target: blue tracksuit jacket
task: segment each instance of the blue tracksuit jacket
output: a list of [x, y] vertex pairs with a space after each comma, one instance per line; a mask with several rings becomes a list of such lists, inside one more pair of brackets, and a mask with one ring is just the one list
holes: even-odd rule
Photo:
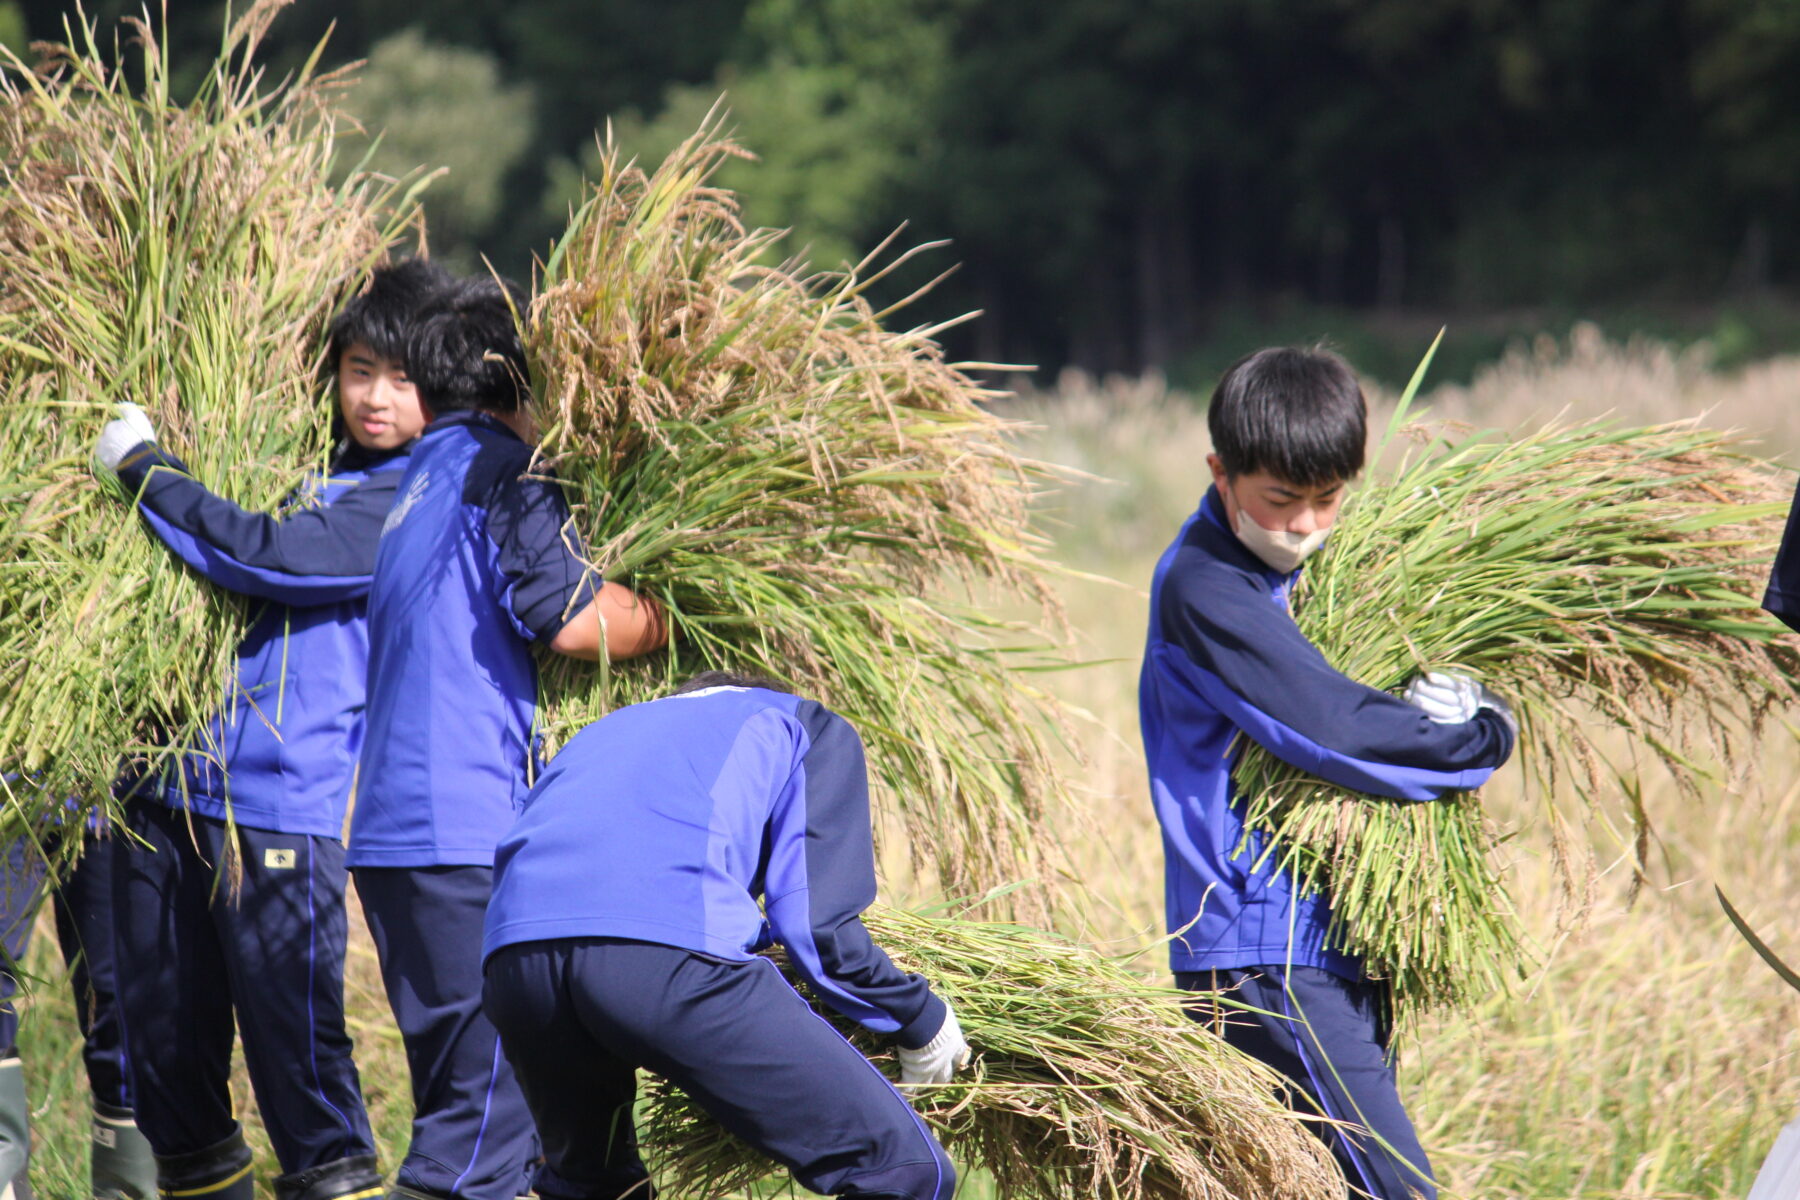
[[366, 608], [377, 540], [406, 462], [406, 450], [371, 452], [347, 442], [325, 476], [302, 484], [279, 517], [250, 512], [211, 493], [176, 459], [154, 446], [139, 446], [120, 464], [119, 475], [150, 529], [185, 563], [219, 586], [268, 601], [238, 648], [237, 684], [182, 765], [136, 785], [136, 794], [216, 818], [274, 832], [340, 838], [359, 746], [367, 655]]
[[1287, 596], [1299, 573], [1284, 577], [1271, 571], [1232, 534], [1215, 488], [1160, 559], [1153, 576], [1147, 644], [1140, 679], [1140, 716], [1154, 806], [1164, 835], [1166, 902], [1172, 969], [1179, 973], [1278, 964], [1324, 968], [1351, 980], [1361, 978], [1361, 964], [1329, 942], [1330, 900], [1322, 895], [1298, 895], [1292, 876], [1275, 868], [1266, 836], [1257, 832], [1244, 844], [1246, 806], [1233, 792], [1233, 740], [1244, 734], [1288, 762], [1342, 787], [1417, 802], [1480, 786], [1512, 751], [1512, 734], [1497, 716], [1485, 710], [1465, 724], [1434, 724], [1419, 708], [1339, 674], [1301, 633], [1287, 612]]
[[715, 688], [620, 709], [582, 731], [552, 760], [499, 849], [483, 947], [484, 957], [516, 942], [592, 937], [652, 942], [732, 961], [745, 961], [771, 937], [786, 947], [793, 963], [824, 1001], [851, 1019], [913, 1047], [924, 1045], [942, 1026], [944, 1007], [921, 976], [902, 973], [871, 940], [859, 917], [877, 894], [863, 746], [850, 723], [813, 701], [763, 689]]
[[1772, 569], [1772, 574], [1761, 606], [1791, 628], [1800, 631], [1800, 492], [1796, 493]]
[[416, 443], [378, 547], [371, 593], [367, 729], [347, 861], [356, 867], [492, 866], [495, 845], [516, 814], [535, 764], [536, 669], [529, 642], [549, 638], [593, 599], [600, 580], [583, 563], [559, 486], [529, 472], [533, 450], [502, 424], [484, 415], [462, 411], [437, 418]]

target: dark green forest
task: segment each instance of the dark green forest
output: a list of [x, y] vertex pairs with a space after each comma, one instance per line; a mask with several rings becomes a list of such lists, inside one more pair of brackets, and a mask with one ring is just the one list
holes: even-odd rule
[[[428, 199], [434, 252], [523, 276], [556, 231], [606, 121], [636, 154], [659, 156], [726, 93], [741, 140], [760, 157], [728, 171], [754, 222], [792, 227], [816, 266], [836, 266], [906, 222], [907, 241], [950, 239], [931, 266], [963, 265], [923, 306], [920, 320], [985, 309], [954, 349], [980, 358], [1112, 370], [1197, 370], [1209, 347], [1242, 331], [1450, 320], [1477, 335], [1522, 319], [1550, 324], [1559, 314], [1620, 313], [1645, 326], [1721, 334], [1727, 353], [1776, 349], [1800, 338], [1800, 317], [1775, 318], [1800, 279], [1800, 7], [1796, 0], [517, 0], [486, 3], [299, 0], [276, 24], [264, 52], [278, 73], [329, 33], [327, 62], [369, 61], [347, 104], [370, 128], [388, 130], [376, 160], [387, 170], [448, 166]], [[177, 63], [204, 63], [216, 46], [225, 6], [184, 0], [166, 18]], [[60, 37], [68, 0], [0, 0], [0, 42]], [[101, 0], [88, 11], [108, 27], [138, 6]]]

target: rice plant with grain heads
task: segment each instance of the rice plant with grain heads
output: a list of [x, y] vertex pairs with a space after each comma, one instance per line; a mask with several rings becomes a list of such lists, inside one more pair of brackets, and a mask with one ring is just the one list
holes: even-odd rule
[[14, 58], [0, 75], [0, 385], [8, 411], [0, 436], [0, 768], [9, 781], [0, 839], [27, 833], [72, 796], [82, 805], [110, 806], [108, 787], [128, 759], [168, 755], [202, 736], [202, 722], [234, 680], [234, 651], [246, 625], [246, 601], [208, 586], [142, 534], [126, 507], [94, 485], [88, 453], [117, 401], [135, 401], [150, 411], [168, 446], [225, 497], [265, 510], [326, 459], [331, 418], [316, 382], [321, 330], [332, 312], [405, 233], [416, 212], [413, 189], [355, 172], [334, 183], [334, 122], [328, 102], [332, 79], [307, 68], [281, 85], [269, 86], [251, 59], [279, 4], [261, 3], [237, 22], [190, 100], [174, 97], [167, 51], [146, 23], [130, 22], [130, 43], [103, 47], [94, 26], [77, 22], [34, 70]]
[[[867, 289], [910, 256], [833, 275], [770, 259], [778, 235], [741, 226], [734, 197], [708, 184], [713, 167], [736, 150], [713, 122], [655, 171], [611, 156], [544, 267], [522, 321], [533, 361], [540, 464], [563, 480], [594, 567], [659, 599], [678, 633], [670, 654], [624, 667], [546, 666], [541, 724], [548, 752], [572, 729], [705, 666], [774, 673], [845, 712], [865, 735], [891, 835], [946, 893], [990, 896], [989, 910], [1048, 913], [1056, 884], [1056, 709], [1028, 672], [1052, 642], [1057, 607], [1026, 508], [1046, 472], [1016, 457], [970, 368], [947, 362], [930, 329], [892, 330]], [[266, 511], [325, 460], [331, 420], [318, 389], [320, 335], [326, 319], [416, 220], [414, 186], [354, 174], [336, 184], [329, 80], [310, 70], [270, 87], [251, 62], [274, 5], [261, 5], [235, 26], [192, 100], [173, 98], [166, 55], [148, 26], [134, 26], [135, 88], [84, 25], [33, 74], [16, 63], [1, 95], [0, 376], [11, 406], [0, 486], [5, 607], [0, 610], [0, 761], [12, 800], [0, 836], [28, 832], [74, 797], [104, 807], [120, 765], [193, 745], [230, 681], [247, 607], [182, 570], [92, 478], [88, 448], [120, 399], [140, 402], [193, 473], [232, 501]], [[971, 1015], [984, 1073], [933, 1110], [958, 1152], [988, 1164], [1022, 1194], [1069, 1194], [1102, 1184], [1128, 1195], [1326, 1194], [1332, 1173], [1313, 1139], [1274, 1105], [1264, 1074], [1092, 952], [1026, 932], [888, 913], [876, 930], [953, 990]], [[719, 1132], [692, 1122], [668, 1127], [668, 1168], [681, 1176]], [[1032, 615], [1018, 624], [989, 615], [996, 599]], [[771, 1163], [736, 1161], [731, 1178], [767, 1175]]]
[[[1116, 1197], [1120, 1200], [1309, 1200], [1343, 1195], [1343, 1181], [1324, 1146], [1295, 1114], [1274, 1099], [1275, 1075], [1180, 1014], [1181, 993], [1151, 985], [1084, 946], [1026, 928], [876, 908], [865, 917], [872, 934], [904, 968], [924, 974], [954, 1004], [977, 1056], [972, 1069], [950, 1084], [912, 1092], [911, 1098], [957, 1160], [988, 1172], [1001, 1196], [1046, 1200]], [[684, 1195], [731, 1196], [771, 1174], [774, 1165], [712, 1123], [680, 1092], [656, 1085], [642, 1133], [668, 1186]], [[841, 1031], [879, 1063], [888, 1049], [852, 1023], [834, 1017]]]
[[[1034, 919], [1063, 911], [1061, 889], [1106, 882], [1070, 867], [1057, 840], [1077, 827], [1055, 753], [1062, 713], [1034, 668], [1056, 664], [1061, 584], [1027, 513], [1038, 492], [1065, 482], [1022, 454], [977, 365], [947, 362], [932, 327], [906, 328], [869, 297], [917, 260], [887, 245], [851, 271], [821, 274], [783, 256], [779, 232], [747, 228], [713, 172], [739, 151], [714, 118], [663, 164], [635, 164], [608, 149], [519, 315], [531, 357], [540, 466], [564, 482], [592, 567], [660, 600], [677, 634], [668, 654], [612, 667], [545, 661], [540, 724], [548, 752], [578, 726], [708, 666], [774, 674], [846, 714], [866, 736], [889, 861], [909, 856], [925, 891], [986, 901], [957, 918], [872, 909], [873, 936], [953, 999], [977, 1056], [969, 1075], [910, 1097], [956, 1157], [990, 1175], [999, 1194], [1037, 1199], [1338, 1196], [1344, 1185], [1304, 1122], [1276, 1102], [1268, 1073], [1180, 1014], [1180, 997], [1086, 947], [991, 918]], [[265, 512], [327, 458], [331, 415], [317, 385], [322, 330], [332, 311], [418, 226], [417, 180], [385, 181], [337, 163], [333, 87], [314, 62], [277, 84], [252, 59], [279, 4], [259, 3], [225, 35], [216, 64], [178, 99], [165, 46], [142, 24], [116, 47], [79, 22], [36, 70], [13, 60], [0, 86], [0, 503], [0, 839], [26, 834], [74, 799], [101, 807], [122, 764], [190, 745], [231, 681], [246, 606], [179, 567], [92, 478], [88, 452], [117, 400], [140, 402], [198, 478], [231, 500]], [[1506, 435], [1435, 426], [1403, 406], [1370, 483], [1357, 491], [1293, 599], [1299, 627], [1348, 675], [1393, 688], [1421, 669], [1465, 670], [1513, 700], [1523, 728], [1519, 754], [1573, 914], [1593, 873], [1585, 824], [1615, 822], [1643, 849], [1640, 767], [1659, 766], [1690, 791], [1731, 770], [1800, 671], [1800, 646], [1754, 610], [1793, 481], [1728, 436], [1690, 425], [1565, 422]], [[1334, 897], [1337, 937], [1393, 985], [1405, 1013], [1465, 1005], [1507, 984], [1534, 956], [1511, 894], [1503, 837], [1475, 795], [1416, 805], [1348, 794], [1242, 746], [1236, 780], [1287, 865]], [[777, 1171], [664, 1086], [653, 1083], [643, 1135], [666, 1186], [714, 1196], [763, 1183]], [[389, 1127], [405, 1125], [397, 1051], [385, 1013], [358, 1017], [358, 1036]], [[1148, 838], [1134, 758], [1117, 843]], [[880, 1066], [887, 1048], [845, 1027]], [[1127, 534], [1110, 522], [1092, 535], [1116, 547]], [[1522, 1052], [1509, 1076], [1538, 1079]], [[1500, 1161], [1486, 1142], [1464, 1159]]]
[[[953, 896], [1011, 887], [1007, 904], [1026, 915], [1044, 915], [1057, 860], [1045, 813], [1064, 793], [1046, 749], [1056, 710], [1026, 669], [1051, 642], [1055, 605], [1026, 506], [1045, 469], [1017, 458], [1007, 446], [1008, 424], [983, 407], [993, 394], [944, 357], [930, 329], [892, 330], [867, 299], [870, 286], [909, 257], [831, 275], [772, 260], [780, 232], [743, 228], [734, 196], [708, 184], [719, 163], [738, 153], [714, 119], [652, 171], [605, 151], [597, 178], [544, 267], [527, 323], [541, 455], [565, 484], [596, 569], [662, 601], [677, 633], [668, 656], [600, 673], [554, 661], [543, 664], [546, 728], [554, 739], [617, 706], [655, 696], [672, 678], [715, 666], [775, 676], [847, 715], [866, 737], [886, 830], [903, 837], [915, 863]], [[1017, 626], [991, 616], [997, 597], [1040, 617]]]

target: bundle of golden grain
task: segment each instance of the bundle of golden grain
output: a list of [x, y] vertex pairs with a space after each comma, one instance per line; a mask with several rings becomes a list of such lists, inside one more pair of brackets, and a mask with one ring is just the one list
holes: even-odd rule
[[[870, 286], [896, 265], [822, 274], [771, 258], [779, 233], [742, 227], [734, 196], [708, 184], [719, 163], [739, 152], [712, 121], [653, 171], [625, 163], [613, 148], [545, 266], [526, 323], [542, 463], [568, 487], [577, 526], [599, 571], [660, 600], [677, 634], [667, 654], [601, 671], [545, 658], [543, 724], [552, 741], [613, 708], [661, 693], [670, 680], [712, 666], [775, 676], [850, 717], [867, 741], [880, 805], [947, 894], [986, 894], [989, 905], [1042, 913], [1049, 903], [1049, 799], [1062, 793], [1044, 742], [1056, 712], [1020, 667], [1050, 643], [1056, 608], [1026, 509], [1044, 467], [1017, 459], [969, 366], [947, 363], [930, 329], [894, 330], [868, 300]], [[1242, 1197], [1340, 1195], [1342, 1183], [1320, 1143], [1274, 1100], [1269, 1074], [1181, 1016], [1175, 994], [1147, 986], [1090, 951], [1030, 930], [877, 911], [870, 928], [903, 966], [924, 972], [955, 1004], [981, 1061], [971, 1077], [918, 1100], [956, 1158], [991, 1172], [1006, 1196]], [[658, 1086], [643, 1135], [665, 1184], [684, 1195], [726, 1195], [777, 1170], [670, 1089]], [[989, 616], [997, 597], [1037, 620], [1015, 628]]]
[[143, 534], [127, 506], [96, 483], [89, 454], [116, 401], [135, 401], [150, 411], [166, 444], [219, 493], [253, 508], [269, 508], [325, 456], [330, 424], [316, 384], [320, 334], [329, 315], [404, 233], [415, 209], [411, 191], [358, 174], [333, 182], [334, 124], [323, 97], [330, 83], [308, 68], [281, 86], [267, 87], [250, 59], [278, 4], [264, 0], [233, 26], [191, 101], [173, 98], [168, 57], [148, 26], [132, 21], [133, 44], [103, 48], [93, 25], [77, 24], [33, 71], [14, 59], [0, 77], [0, 387], [8, 412], [0, 430], [0, 776], [36, 785], [10, 788], [0, 838], [12, 837], [73, 795], [98, 806], [125, 758], [166, 753], [192, 740], [233, 681], [233, 652], [246, 620], [246, 604], [206, 585]]
[[[569, 489], [578, 527], [599, 570], [661, 600], [677, 633], [668, 654], [607, 672], [548, 662], [543, 675], [547, 727], [553, 738], [699, 668], [736, 668], [783, 679], [848, 716], [863, 733], [880, 787], [878, 804], [948, 894], [972, 894], [1027, 879], [1037, 886], [1012, 893], [1040, 914], [1052, 870], [1045, 810], [1059, 790], [1045, 743], [1050, 703], [1022, 669], [1043, 646], [1052, 597], [1026, 511], [1038, 468], [1008, 451], [1006, 424], [983, 407], [992, 394], [944, 356], [929, 329], [890, 329], [866, 297], [884, 271], [816, 274], [770, 260], [779, 233], [742, 227], [734, 196], [707, 183], [719, 163], [738, 152], [712, 121], [652, 172], [624, 162], [613, 148], [544, 269], [527, 324], [542, 457]], [[999, 602], [1039, 614], [1038, 625], [1013, 625], [990, 615]]]
[[[1227, 1200], [1298, 1200], [1343, 1196], [1344, 1182], [1322, 1142], [1274, 1098], [1273, 1073], [1181, 1015], [1179, 993], [1149, 985], [1089, 949], [1034, 930], [876, 908], [865, 915], [872, 935], [904, 969], [922, 973], [953, 1004], [976, 1055], [971, 1067], [948, 1085], [912, 1091], [912, 1099], [959, 1166], [980, 1168], [994, 1180], [999, 1195], [1019, 1200]], [[780, 1169], [718, 1126], [681, 1092], [657, 1082], [645, 1115], [641, 1139], [664, 1186], [685, 1197], [733, 1195]], [[881, 1040], [821, 1008], [857, 1046], [891, 1069], [893, 1055]]]
[[[1800, 669], [1800, 641], [1757, 609], [1794, 486], [1792, 473], [1747, 455], [1733, 436], [1686, 423], [1637, 429], [1594, 421], [1511, 436], [1418, 427], [1403, 403], [1388, 432], [1388, 449], [1414, 442], [1394, 466], [1358, 489], [1293, 597], [1295, 621], [1337, 668], [1372, 686], [1397, 689], [1421, 669], [1467, 671], [1510, 699], [1523, 729], [1517, 758], [1536, 784], [1543, 819], [1559, 832], [1564, 880], [1579, 909], [1587, 839], [1568, 835], [1596, 818], [1635, 828], [1641, 847], [1649, 835], [1638, 800], [1638, 760], [1657, 763], [1689, 790], [1735, 756], [1772, 708], [1791, 700]], [[1501, 837], [1475, 793], [1410, 804], [1347, 792], [1247, 746], [1235, 770], [1254, 824], [1273, 835], [1283, 864], [1332, 896], [1336, 939], [1394, 985], [1397, 1000], [1410, 1011], [1480, 998], [1518, 978], [1530, 958], [1497, 855]], [[1617, 728], [1638, 748], [1633, 761], [1607, 762], [1596, 738]]]

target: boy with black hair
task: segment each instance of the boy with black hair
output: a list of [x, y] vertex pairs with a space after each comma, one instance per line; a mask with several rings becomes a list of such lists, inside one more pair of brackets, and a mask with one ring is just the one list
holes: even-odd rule
[[1200, 1001], [1193, 1016], [1216, 1021], [1227, 1040], [1280, 1070], [1319, 1113], [1366, 1128], [1373, 1137], [1334, 1128], [1324, 1134], [1351, 1185], [1384, 1200], [1436, 1195], [1428, 1163], [1398, 1096], [1388, 1056], [1387, 990], [1332, 939], [1330, 897], [1301, 892], [1265, 833], [1245, 828], [1245, 801], [1234, 793], [1232, 746], [1245, 735], [1279, 757], [1335, 784], [1404, 801], [1427, 801], [1480, 786], [1510, 755], [1517, 732], [1506, 705], [1470, 678], [1434, 672], [1415, 679], [1401, 698], [1362, 685], [1337, 672], [1295, 626], [1286, 606], [1304, 560], [1322, 545], [1365, 455], [1366, 403], [1354, 375], [1340, 357], [1323, 351], [1273, 348], [1247, 355], [1221, 378], [1209, 410], [1211, 488], [1155, 568], [1140, 688], [1140, 713], [1153, 799], [1163, 832], [1171, 961], [1178, 985], [1189, 991], [1227, 990], [1249, 1007], [1227, 1019]]
[[426, 421], [400, 359], [406, 329], [449, 277], [416, 259], [378, 272], [330, 326], [328, 353], [339, 383], [336, 422], [346, 433], [325, 476], [305, 483], [277, 517], [245, 510], [211, 493], [159, 444], [147, 416], [133, 405], [103, 430], [95, 456], [122, 483], [152, 532], [185, 563], [219, 585], [268, 602], [238, 650], [238, 680], [198, 749], [125, 782], [128, 826], [145, 845], [115, 852], [113, 880], [120, 996], [139, 1120], [156, 1153], [162, 1193], [216, 1200], [251, 1200], [251, 1153], [232, 1114], [229, 1081], [234, 1020], [261, 1115], [284, 1174], [274, 1181], [277, 1200], [363, 1200], [380, 1195], [381, 1180], [343, 1013], [345, 851], [341, 838], [360, 738], [367, 654], [366, 603], [381, 526], [393, 501], [409, 449]]
[[535, 762], [536, 671], [531, 642], [579, 658], [623, 658], [657, 649], [665, 641], [659, 608], [619, 584], [598, 581], [582, 558], [560, 488], [533, 466], [524, 352], [515, 324], [516, 299], [491, 279], [472, 279], [447, 291], [409, 334], [406, 360], [431, 421], [413, 454], [378, 549], [371, 596], [368, 724], [348, 854], [406, 1049], [416, 1109], [411, 1144], [392, 1195], [508, 1200], [526, 1191], [536, 1146], [530, 1115], [480, 1004], [480, 942], [497, 844], [522, 803]]
[[537, 1121], [547, 1160], [536, 1191], [553, 1200], [615, 1200], [649, 1191], [632, 1121], [636, 1067], [653, 1071], [681, 1088], [726, 1128], [788, 1167], [801, 1184], [821, 1193], [893, 1200], [950, 1200], [955, 1170], [910, 1105], [868, 1060], [814, 1012], [757, 948], [778, 942], [821, 1001], [868, 1028], [896, 1039], [904, 1084], [946, 1083], [969, 1052], [953, 1011], [919, 975], [903, 974], [871, 940], [859, 917], [876, 895], [865, 761], [860, 738], [843, 717], [764, 681], [709, 671], [666, 698], [617, 710], [575, 735], [545, 771], [498, 850], [484, 942], [485, 1003]]

